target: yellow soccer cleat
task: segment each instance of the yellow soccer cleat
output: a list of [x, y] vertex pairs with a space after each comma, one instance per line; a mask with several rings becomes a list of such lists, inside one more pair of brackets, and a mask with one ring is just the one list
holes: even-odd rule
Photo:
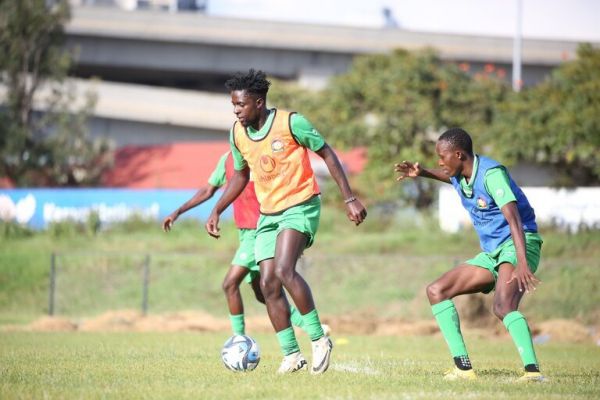
[[518, 383], [540, 383], [545, 382], [548, 380], [539, 372], [528, 372], [526, 371], [523, 376], [519, 377], [516, 381]]
[[462, 370], [457, 367], [454, 367], [444, 373], [444, 380], [448, 381], [467, 380], [476, 380], [477, 376], [473, 369], [466, 370]]

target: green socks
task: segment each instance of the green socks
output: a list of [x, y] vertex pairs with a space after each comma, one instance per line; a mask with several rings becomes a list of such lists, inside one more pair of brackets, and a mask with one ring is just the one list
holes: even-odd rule
[[[244, 314], [239, 314], [237, 315], [229, 315], [233, 333], [235, 335], [245, 335], [245, 321]], [[303, 317], [298, 310], [294, 307], [290, 305], [290, 318], [292, 325], [303, 329], [305, 322]], [[318, 322], [318, 315], [317, 320]]]
[[232, 315], [230, 314], [229, 316], [232, 328], [233, 334], [236, 335], [244, 335], [245, 333], [245, 323], [244, 314]]
[[432, 312], [449, 347], [452, 357], [457, 358], [462, 358], [466, 357], [468, 360], [468, 355], [461, 331], [459, 317], [453, 302], [450, 300], [445, 300], [432, 306]]
[[304, 325], [304, 321], [302, 316], [298, 310], [293, 306], [290, 305], [290, 320], [293, 326], [295, 326], [302, 329]]
[[516, 346], [524, 366], [527, 368], [533, 365], [538, 366], [538, 363], [533, 346], [531, 334], [525, 317], [519, 311], [514, 311], [509, 313], [504, 317], [503, 322], [514, 342]]
[[306, 314], [302, 316], [304, 326], [302, 328], [308, 335], [312, 341], [317, 340], [324, 336], [324, 334], [320, 320], [316, 309], [314, 309]]
[[296, 339], [293, 327], [289, 327], [276, 333], [277, 338], [281, 349], [284, 355], [285, 356], [300, 351], [299, 346]]
[[[314, 310], [303, 316], [300, 313], [295, 307], [290, 306], [290, 319], [293, 325], [301, 328], [306, 331], [312, 340], [316, 340], [323, 336], [323, 332], [317, 312]], [[294, 328], [291, 326], [276, 333], [279, 344], [284, 356], [300, 351], [300, 349], [295, 335]]]
[[[432, 311], [443, 335], [448, 345], [455, 362], [459, 368], [464, 367], [470, 368], [470, 363], [460, 328], [460, 323], [458, 315], [452, 300], [446, 300], [432, 306]], [[528, 370], [534, 370], [538, 371], [538, 363], [533, 346], [531, 334], [527, 322], [522, 314], [516, 310], [506, 315], [503, 321], [517, 348], [524, 366]]]

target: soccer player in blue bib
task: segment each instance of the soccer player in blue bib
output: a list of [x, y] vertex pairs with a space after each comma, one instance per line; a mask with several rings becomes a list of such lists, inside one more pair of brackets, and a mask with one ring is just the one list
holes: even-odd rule
[[454, 128], [442, 133], [436, 145], [439, 169], [422, 168], [418, 163], [404, 161], [395, 165], [395, 171], [400, 173], [397, 179], [424, 177], [452, 184], [469, 214], [479, 237], [483, 252], [444, 274], [427, 287], [427, 294], [434, 315], [455, 362], [455, 366], [444, 375], [446, 380], [476, 379], [461, 332], [459, 318], [452, 299], [459, 295], [482, 292], [487, 294], [495, 288], [493, 312], [504, 324], [518, 349], [525, 371], [519, 382], [544, 381], [539, 368], [528, 324], [525, 318], [517, 309], [524, 294], [534, 290], [539, 281], [534, 275], [539, 263], [542, 240], [537, 231], [534, 211], [523, 192], [512, 179], [504, 166], [485, 156], [474, 154], [471, 137], [463, 129]]

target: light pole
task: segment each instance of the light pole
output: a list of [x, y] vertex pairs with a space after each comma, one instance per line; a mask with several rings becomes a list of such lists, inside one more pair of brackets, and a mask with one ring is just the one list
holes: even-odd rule
[[519, 92], [522, 86], [521, 67], [522, 62], [521, 57], [522, 29], [522, 0], [516, 0], [516, 28], [515, 37], [513, 43], [513, 56], [512, 79], [512, 86], [514, 91]]

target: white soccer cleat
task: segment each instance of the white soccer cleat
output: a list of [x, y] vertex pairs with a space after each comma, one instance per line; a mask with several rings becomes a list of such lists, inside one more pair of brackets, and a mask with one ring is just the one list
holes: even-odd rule
[[307, 369], [307, 362], [300, 352], [296, 352], [289, 355], [285, 356], [277, 372], [279, 374], [283, 374], [292, 373], [303, 369]]
[[327, 324], [321, 324], [321, 326], [325, 336], [331, 336], [331, 327]]
[[333, 344], [329, 337], [324, 336], [319, 339], [312, 342], [312, 351], [313, 353], [311, 374], [322, 374], [327, 370], [329, 366], [331, 353], [333, 346]]

